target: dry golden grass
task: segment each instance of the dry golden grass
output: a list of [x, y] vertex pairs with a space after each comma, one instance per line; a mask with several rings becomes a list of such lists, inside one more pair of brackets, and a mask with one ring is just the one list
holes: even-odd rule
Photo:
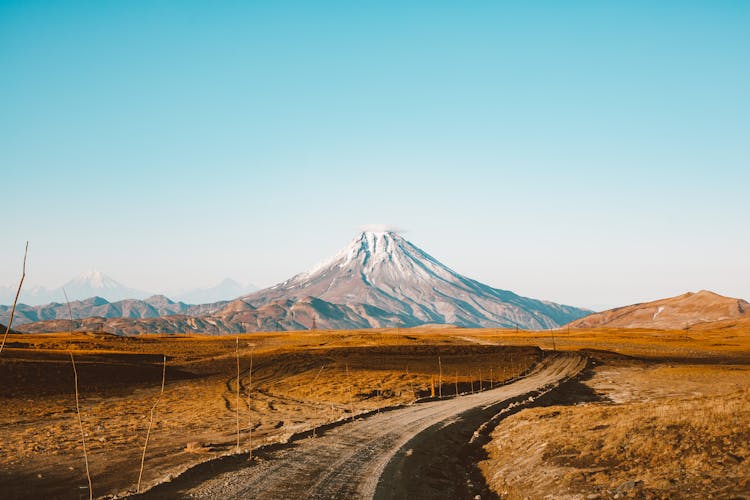
[[[386, 406], [407, 403], [429, 392], [430, 379], [438, 374], [438, 355], [443, 360], [445, 395], [454, 394], [454, 372], [458, 372], [460, 391], [479, 390], [479, 371], [483, 374], [484, 388], [490, 388], [489, 372], [493, 373], [495, 384], [528, 368], [540, 353], [536, 349], [483, 346], [455, 337], [427, 334], [375, 332], [317, 332], [243, 335], [239, 338], [240, 382], [240, 405], [237, 409], [237, 359], [235, 338], [150, 336], [127, 338], [74, 334], [14, 335], [0, 363], [0, 376], [9, 383], [0, 388], [0, 470], [0, 488], [8, 496], [76, 498], [86, 479], [81, 460], [81, 436], [78, 432], [68, 350], [74, 351], [79, 374], [81, 415], [87, 443], [92, 478], [98, 494], [110, 494], [135, 488], [151, 413], [161, 389], [162, 352], [168, 356], [164, 394], [158, 404], [149, 437], [142, 488], [199, 461], [236, 451], [236, 417], [240, 416], [240, 447], [257, 446], [286, 440], [291, 435], [325, 423]], [[250, 353], [253, 357], [252, 387], [249, 380]]]
[[[555, 406], [526, 410], [506, 420], [493, 432], [493, 441], [488, 445], [489, 459], [481, 465], [493, 489], [505, 498], [542, 497], [546, 495], [601, 498], [635, 496], [641, 498], [710, 498], [750, 493], [750, 366], [691, 365], [687, 366], [662, 365], [652, 366], [639, 363], [604, 366], [587, 384], [616, 401], [572, 406]], [[524, 456], [517, 453], [518, 449], [529, 450]]]
[[[144, 488], [199, 461], [236, 451], [236, 416], [240, 415], [240, 447], [258, 446], [286, 440], [291, 434], [362, 412], [411, 401], [417, 396], [429, 396], [431, 379], [438, 380], [440, 356], [443, 374], [443, 395], [453, 395], [457, 374], [460, 393], [478, 389], [480, 371], [486, 389], [492, 372], [493, 384], [519, 374], [539, 356], [536, 346], [552, 349], [552, 333], [448, 328], [426, 329], [268, 333], [245, 334], [239, 336], [240, 382], [240, 409], [236, 398], [236, 341], [234, 337], [149, 335], [127, 338], [98, 334], [45, 334], [11, 335], [0, 362], [0, 489], [7, 496], [78, 498], [78, 486], [86, 484], [75, 411], [68, 351], [74, 351], [79, 373], [80, 402], [92, 476], [98, 494], [111, 494], [135, 487], [152, 405], [160, 393], [163, 354], [168, 357], [165, 391], [156, 412], [148, 446], [143, 481]], [[612, 351], [657, 361], [710, 363], [719, 362], [747, 363], [750, 359], [750, 333], [733, 327], [717, 332], [584, 330], [554, 331], [556, 348]], [[622, 400], [632, 402], [627, 394], [643, 392], [643, 383], [622, 392]], [[701, 376], [696, 368], [686, 368], [677, 380]], [[717, 374], [706, 373], [705, 379], [728, 390]], [[627, 388], [628, 377], [614, 377], [612, 386]], [[656, 372], [645, 378], [658, 381], [662, 375]], [[252, 386], [248, 370], [253, 355]], [[650, 389], [658, 395], [658, 384]]]
[[536, 345], [548, 350], [553, 348], [553, 338], [557, 350], [599, 350], [647, 359], [659, 360], [666, 358], [680, 360], [699, 359], [705, 361], [717, 360], [722, 361], [731, 360], [750, 361], [750, 323], [736, 323], [731, 327], [712, 329], [703, 326], [701, 330], [667, 330], [603, 328], [597, 329], [570, 329], [562, 328], [554, 331], [528, 332], [518, 332], [506, 330], [457, 330], [456, 335], [462, 332], [465, 336], [482, 342], [499, 343], [505, 345]]

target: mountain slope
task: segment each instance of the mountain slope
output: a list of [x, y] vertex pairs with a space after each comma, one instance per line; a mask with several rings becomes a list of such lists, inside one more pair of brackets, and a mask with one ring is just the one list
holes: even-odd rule
[[742, 299], [726, 297], [709, 291], [704, 290], [696, 293], [689, 292], [678, 296], [645, 303], [636, 304], [589, 315], [570, 323], [571, 327], [585, 328], [606, 327], [629, 328], [679, 329], [689, 328], [701, 324], [706, 324], [728, 320], [745, 320], [750, 319], [750, 304]]
[[390, 232], [363, 232], [330, 260], [305, 273], [300, 274], [280, 284], [243, 297], [243, 301], [256, 308], [280, 300], [298, 301], [307, 297], [314, 297], [335, 304], [372, 306], [399, 317], [399, 321], [408, 326], [429, 323], [441, 323], [472, 327], [516, 327], [536, 329], [559, 326], [590, 312], [581, 309], [523, 297], [511, 292], [494, 288], [458, 274], [396, 233]]

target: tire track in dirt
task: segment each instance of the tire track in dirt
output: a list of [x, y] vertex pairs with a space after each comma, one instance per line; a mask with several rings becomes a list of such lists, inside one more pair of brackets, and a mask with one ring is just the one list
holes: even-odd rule
[[[406, 483], [419, 483], [419, 478], [405, 475], [414, 468], [415, 458], [439, 452], [449, 456], [466, 433], [470, 436], [482, 424], [513, 402], [517, 402], [529, 394], [544, 390], [576, 375], [586, 366], [586, 358], [575, 353], [557, 353], [542, 360], [527, 376], [499, 388], [446, 400], [430, 401], [376, 414], [319, 430], [316, 437], [300, 438], [290, 443], [256, 451], [253, 463], [242, 455], [205, 463], [195, 467], [171, 482], [161, 484], [142, 496], [149, 498], [252, 498], [275, 499], [302, 498], [395, 498], [418, 491]], [[436, 492], [425, 490], [425, 495], [434, 497]], [[453, 495], [445, 489], [442, 497]], [[446, 432], [460, 430], [446, 437]], [[437, 448], [432, 443], [442, 443]]]

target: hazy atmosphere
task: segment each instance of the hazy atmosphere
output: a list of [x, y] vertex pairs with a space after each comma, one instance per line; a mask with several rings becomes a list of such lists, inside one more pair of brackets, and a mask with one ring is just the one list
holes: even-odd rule
[[0, 2], [0, 162], [6, 215], [0, 248], [0, 286], [17, 285], [24, 242], [30, 240], [27, 284], [54, 287], [89, 269], [98, 269], [132, 288], [167, 292], [215, 284], [227, 277], [260, 286], [269, 286], [307, 269], [347, 244], [364, 224], [383, 223], [405, 229], [404, 236], [458, 272], [503, 289], [581, 307], [604, 308], [704, 289], [750, 299], [750, 273], [747, 187], [750, 183], [750, 4], [745, 2], [523, 3], [481, 3], [469, 10], [447, 2], [354, 4], [349, 3], [219, 2], [206, 9], [202, 2], [115, 3], [111, 2], [41, 3]]

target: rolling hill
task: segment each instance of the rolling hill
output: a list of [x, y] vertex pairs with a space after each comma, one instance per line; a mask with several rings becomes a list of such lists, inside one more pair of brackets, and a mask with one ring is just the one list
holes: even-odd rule
[[569, 327], [580, 328], [612, 327], [624, 328], [683, 329], [731, 320], [745, 321], [750, 319], [750, 303], [742, 299], [727, 297], [705, 290], [694, 293], [690, 292], [674, 297], [617, 308], [587, 316], [570, 323]]

